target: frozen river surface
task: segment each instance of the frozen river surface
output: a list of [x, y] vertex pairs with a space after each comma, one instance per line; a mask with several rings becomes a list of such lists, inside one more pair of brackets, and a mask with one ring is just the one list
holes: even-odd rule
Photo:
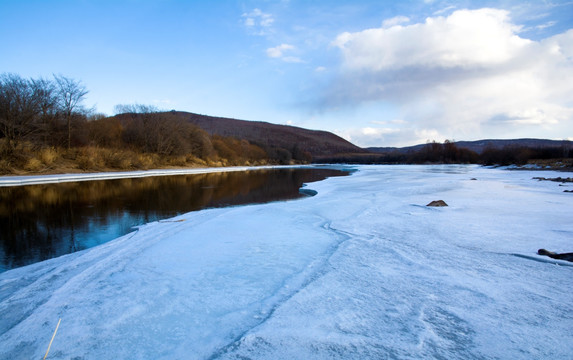
[[[560, 252], [573, 252], [573, 195], [554, 182], [532, 180], [533, 176], [556, 177], [563, 173], [500, 170], [468, 166], [363, 166], [353, 175], [310, 184], [319, 195], [301, 200], [200, 211], [141, 226], [137, 231], [96, 248], [0, 273], [0, 359], [42, 359], [60, 318], [61, 323], [50, 349], [48, 359], [532, 359], [571, 359], [573, 355], [573, 264], [536, 255], [538, 247]], [[428, 202], [441, 199], [450, 205], [443, 208], [425, 207]]]

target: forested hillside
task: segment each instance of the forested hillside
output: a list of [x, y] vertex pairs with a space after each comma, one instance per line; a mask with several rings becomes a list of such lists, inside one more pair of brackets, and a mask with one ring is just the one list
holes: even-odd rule
[[152, 106], [138, 105], [116, 105], [117, 116], [108, 117], [85, 107], [83, 103], [88, 91], [80, 81], [56, 75], [51, 79], [27, 79], [15, 74], [1, 74], [0, 79], [0, 174], [16, 174], [32, 172], [93, 171], [143, 169], [165, 167], [251, 165], [307, 163], [312, 161], [314, 156], [335, 155], [341, 152], [363, 152], [363, 150], [335, 135], [324, 131], [315, 131], [289, 126], [214, 117], [176, 111], [162, 112]]
[[326, 131], [310, 130], [298, 127], [274, 124], [263, 122], [249, 121], [217, 117], [208, 116], [184, 112], [172, 112], [177, 116], [187, 120], [203, 129], [212, 135], [218, 135], [244, 139], [256, 144], [265, 148], [274, 147], [278, 147], [295, 151], [309, 152], [312, 157], [316, 157], [344, 153], [365, 153], [366, 151], [338, 136], [332, 133]]

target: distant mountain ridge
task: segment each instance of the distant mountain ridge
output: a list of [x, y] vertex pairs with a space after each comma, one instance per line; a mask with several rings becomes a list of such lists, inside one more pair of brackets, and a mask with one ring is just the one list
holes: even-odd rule
[[365, 150], [330, 132], [318, 130], [310, 130], [294, 126], [273, 124], [268, 122], [240, 120], [236, 119], [210, 116], [193, 113], [177, 111], [171, 111], [171, 113], [201, 128], [211, 135], [217, 135], [242, 139], [264, 147], [276, 147], [291, 150], [296, 147], [303, 151], [307, 151], [314, 157], [326, 156], [334, 154], [349, 153], [365, 153]]
[[[552, 140], [528, 138], [523, 138], [521, 139], [488, 139], [472, 141], [454, 141], [453, 143], [459, 148], [464, 148], [480, 154], [487, 149], [501, 149], [507, 146], [538, 148], [546, 148], [568, 146], [573, 148], [573, 142], [566, 140]], [[406, 153], [420, 150], [427, 144], [419, 144], [414, 146], [402, 147], [369, 147], [365, 149], [369, 152], [381, 154], [395, 152], [402, 153]]]

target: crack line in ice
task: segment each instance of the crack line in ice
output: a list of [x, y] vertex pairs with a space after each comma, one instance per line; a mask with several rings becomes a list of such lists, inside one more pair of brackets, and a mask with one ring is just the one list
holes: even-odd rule
[[[65, 293], [67, 288], [80, 287], [76, 284], [87, 283], [91, 279], [97, 278], [97, 274], [105, 273], [110, 275], [123, 272], [128, 263], [120, 261], [113, 261], [113, 259], [134, 259], [139, 254], [155, 244], [162, 239], [153, 240], [146, 236], [138, 240], [130, 241], [139, 234], [140, 227], [148, 226], [154, 223], [149, 223], [135, 228], [135, 231], [109, 243], [100, 245], [97, 253], [89, 251], [74, 253], [69, 256], [78, 256], [64, 266], [58, 266], [43, 272], [33, 279], [25, 286], [21, 288], [2, 301], [2, 306], [0, 310], [14, 306], [26, 306], [28, 309], [17, 319], [11, 319], [10, 324], [3, 324], [7, 326], [0, 332], [5, 334], [24, 323], [33, 316], [41, 311], [45, 307], [50, 305], [51, 300], [58, 297], [61, 292]], [[50, 286], [55, 289], [46, 297], [37, 298], [35, 302], [27, 302], [22, 305], [24, 294], [35, 293], [42, 293], [38, 291], [33, 291], [34, 288], [40, 288]], [[164, 234], [172, 234], [177, 232], [178, 226], [172, 226]], [[57, 315], [63, 317], [68, 305], [60, 308]], [[127, 244], [118, 251], [117, 246], [118, 241]], [[74, 273], [66, 276], [68, 272]]]
[[568, 263], [563, 260], [558, 260], [541, 258], [522, 254], [514, 253], [511, 253], [507, 254], [503, 254], [505, 255], [509, 255], [534, 261], [547, 263], [557, 265], [564, 266], [573, 267], [573, 264]]
[[[34, 278], [30, 279], [30, 282], [13, 293], [7, 298], [2, 300], [3, 304], [8, 304], [8, 307], [13, 306], [17, 306], [21, 302], [23, 295], [32, 292], [31, 289], [44, 287], [47, 282], [51, 286], [57, 289], [52, 292], [49, 296], [38, 299], [36, 302], [27, 304], [28, 310], [25, 311], [19, 319], [12, 319], [12, 325], [8, 324], [5, 329], [0, 328], [2, 333], [6, 333], [25, 321], [37, 311], [50, 301], [58, 291], [67, 286], [70, 281], [85, 273], [102, 259], [107, 257], [110, 253], [109, 249], [87, 263], [81, 264], [82, 268], [78, 269], [78, 264], [74, 261], [63, 267], [57, 266], [46, 270]], [[126, 235], [124, 242], [134, 237], [140, 230], [136, 228], [135, 232]], [[69, 278], [64, 278], [66, 272], [78, 270], [77, 275], [73, 275]], [[74, 254], [81, 258], [88, 253], [83, 254], [80, 252]], [[63, 283], [58, 283], [59, 278], [63, 278]], [[110, 246], [103, 245], [101, 248], [103, 249]], [[38, 290], [34, 293], [40, 293]]]
[[[328, 249], [325, 254], [318, 259], [311, 262], [302, 272], [295, 274], [288, 279], [284, 281], [282, 285], [278, 287], [278, 291], [268, 296], [262, 303], [272, 302], [272, 299], [278, 296], [288, 288], [287, 283], [296, 282], [296, 278], [302, 277], [307, 279], [303, 281], [298, 288], [293, 290], [291, 294], [285, 294], [283, 298], [279, 300], [274, 305], [268, 304], [271, 308], [265, 312], [265, 316], [260, 318], [260, 321], [239, 334], [234, 340], [215, 351], [212, 355], [206, 359], [213, 360], [237, 349], [248, 334], [268, 321], [281, 306], [318, 279], [325, 275], [328, 271], [329, 264], [330, 260], [342, 245], [353, 237], [351, 234], [331, 227], [331, 221], [325, 221], [321, 226], [324, 230], [334, 233], [339, 240]], [[316, 266], [316, 271], [309, 270]]]

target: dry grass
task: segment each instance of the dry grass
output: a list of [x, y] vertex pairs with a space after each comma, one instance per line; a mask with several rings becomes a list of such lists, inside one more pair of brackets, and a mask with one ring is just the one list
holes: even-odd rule
[[528, 165], [535, 165], [543, 167], [543, 168], [559, 170], [562, 169], [569, 169], [573, 168], [573, 159], [569, 158], [563, 158], [561, 159], [532, 159], [528, 161]]
[[41, 160], [38, 159], [34, 157], [32, 158], [30, 158], [26, 163], [24, 167], [25, 170], [32, 172], [39, 172], [44, 166], [44, 165]]
[[44, 148], [46, 149], [41, 149], [38, 154], [38, 157], [41, 162], [48, 167], [53, 165], [59, 157], [59, 155], [56, 149], [54, 148]]
[[162, 168], [173, 168], [207, 166], [224, 166], [230, 163], [224, 159], [212, 160], [203, 160], [192, 155], [170, 156], [162, 156], [152, 153], [140, 153], [125, 149], [114, 149], [95, 147], [90, 146], [70, 149], [56, 148], [49, 148], [35, 149], [29, 144], [22, 144], [9, 152], [0, 150], [0, 174], [9, 175], [86, 172], [115, 171], [144, 170]]

